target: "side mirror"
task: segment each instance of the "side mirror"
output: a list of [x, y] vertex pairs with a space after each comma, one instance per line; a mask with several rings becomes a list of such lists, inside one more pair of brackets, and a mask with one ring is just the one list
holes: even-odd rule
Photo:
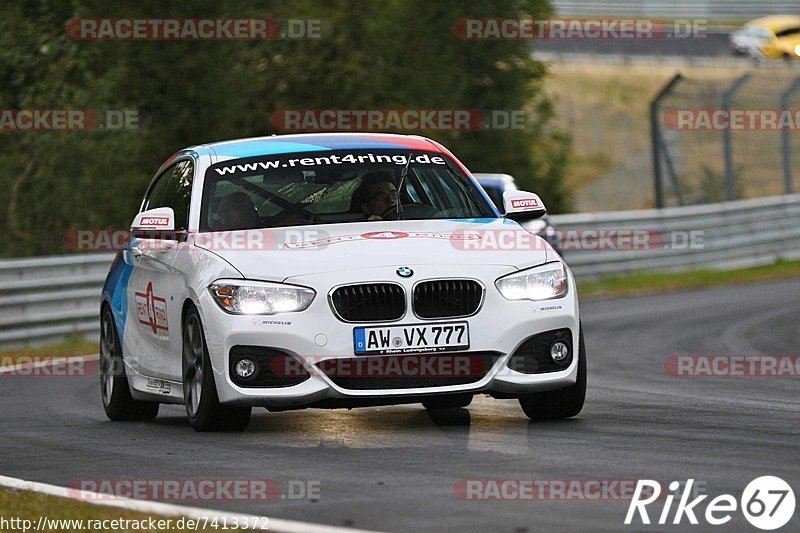
[[138, 238], [175, 240], [177, 238], [175, 228], [175, 217], [174, 210], [169, 207], [161, 207], [141, 212], [135, 216], [131, 226], [131, 232], [134, 237]]
[[542, 201], [538, 195], [533, 193], [517, 190], [508, 190], [503, 193], [503, 199], [504, 207], [506, 212], [505, 217], [518, 222], [537, 219], [545, 215], [547, 211]]

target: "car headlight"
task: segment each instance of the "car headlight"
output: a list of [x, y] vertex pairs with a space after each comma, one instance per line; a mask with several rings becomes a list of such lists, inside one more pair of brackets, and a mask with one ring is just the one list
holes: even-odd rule
[[255, 315], [268, 315], [280, 313], [298, 312], [307, 309], [312, 302], [316, 294], [313, 289], [276, 283], [249, 281], [219, 281], [209, 285], [209, 290], [213, 298], [222, 309], [232, 314]]
[[567, 293], [567, 276], [566, 269], [561, 262], [554, 262], [511, 274], [496, 280], [495, 285], [504, 298], [512, 301], [523, 300], [539, 301], [562, 297]]

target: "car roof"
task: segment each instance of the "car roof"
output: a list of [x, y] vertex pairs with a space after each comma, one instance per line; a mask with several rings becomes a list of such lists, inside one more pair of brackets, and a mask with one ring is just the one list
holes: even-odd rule
[[307, 134], [277, 135], [229, 140], [204, 144], [194, 148], [208, 148], [220, 159], [240, 158], [287, 153], [355, 149], [409, 149], [441, 152], [437, 145], [425, 137], [409, 135], [370, 133], [317, 133]]
[[770, 28], [773, 32], [778, 32], [784, 29], [794, 26], [800, 26], [800, 17], [789, 15], [774, 15], [755, 19], [747, 22], [745, 26], [758, 26]]

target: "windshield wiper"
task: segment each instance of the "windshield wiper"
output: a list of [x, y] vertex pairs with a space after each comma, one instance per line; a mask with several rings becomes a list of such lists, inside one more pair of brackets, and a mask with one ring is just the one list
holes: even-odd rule
[[411, 151], [408, 156], [407, 162], [401, 174], [400, 179], [398, 183], [397, 189], [396, 204], [396, 209], [398, 220], [404, 220], [404, 213], [400, 196], [403, 184], [408, 172], [413, 154]]

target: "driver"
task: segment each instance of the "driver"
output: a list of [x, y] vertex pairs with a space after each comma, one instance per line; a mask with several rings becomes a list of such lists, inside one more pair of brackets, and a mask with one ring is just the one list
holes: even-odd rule
[[247, 195], [243, 192], [235, 192], [221, 199], [218, 209], [218, 229], [225, 231], [247, 229], [251, 229], [257, 227], [259, 221], [257, 212], [253, 203]]
[[362, 177], [362, 181], [358, 188], [354, 191], [351, 201], [351, 212], [362, 212], [367, 218], [367, 220], [382, 220], [382, 215], [397, 205], [398, 198], [398, 194], [395, 186], [389, 174], [382, 172], [373, 172]]

